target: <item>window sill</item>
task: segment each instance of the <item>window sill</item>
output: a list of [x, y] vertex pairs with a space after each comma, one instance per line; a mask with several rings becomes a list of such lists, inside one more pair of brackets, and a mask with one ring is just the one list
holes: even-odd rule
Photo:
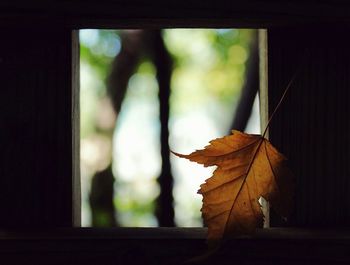
[[[0, 230], [0, 259], [10, 262], [0, 264], [93, 264], [139, 264], [140, 259], [144, 264], [178, 264], [187, 259], [204, 253], [206, 249], [205, 239], [206, 233], [206, 228], [112, 228], [108, 229], [92, 228], [76, 228], [70, 229], [10, 230]], [[230, 240], [216, 258], [223, 264], [231, 262], [250, 264], [350, 264], [350, 230], [314, 230], [287, 228], [273, 228], [271, 229], [260, 229], [254, 236], [235, 238]]]

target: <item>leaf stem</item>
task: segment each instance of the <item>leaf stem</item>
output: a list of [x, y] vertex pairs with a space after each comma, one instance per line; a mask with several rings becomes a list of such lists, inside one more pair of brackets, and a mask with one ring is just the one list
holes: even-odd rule
[[226, 232], [228, 226], [228, 222], [235, 204], [238, 196], [241, 192], [251, 169], [257, 155], [261, 146], [264, 141], [267, 130], [275, 114], [279, 108], [285, 98], [288, 91], [298, 75], [300, 73], [301, 67], [299, 67], [292, 77], [288, 83], [286, 88], [283, 93], [279, 101], [269, 119], [263, 134], [257, 147], [255, 150], [251, 160], [247, 168], [245, 175], [238, 191], [237, 195], [234, 200], [227, 219], [225, 225], [223, 236], [223, 240], [225, 240]]
[[272, 120], [275, 114], [281, 105], [285, 98], [285, 97], [291, 86], [294, 82], [298, 74], [300, 73], [301, 67], [299, 67], [292, 77], [288, 83], [286, 88], [283, 93], [279, 101], [271, 115], [266, 126], [264, 131], [262, 135], [263, 138], [265, 138], [265, 136]]

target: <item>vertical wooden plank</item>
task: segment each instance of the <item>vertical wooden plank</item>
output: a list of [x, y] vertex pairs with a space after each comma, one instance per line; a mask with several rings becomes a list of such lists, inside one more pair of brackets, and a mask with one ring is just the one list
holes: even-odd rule
[[[258, 29], [259, 47], [259, 92], [260, 114], [260, 127], [261, 133], [263, 133], [268, 123], [268, 113], [269, 115], [268, 108], [268, 62], [267, 29]], [[264, 227], [266, 228], [270, 227], [270, 214], [269, 203], [263, 198], [261, 198], [260, 201], [265, 218], [264, 219]], [[267, 130], [265, 137], [269, 139], [269, 134]]]
[[39, 226], [72, 226], [72, 96], [71, 91], [72, 81], [71, 77], [72, 73], [72, 38], [70, 30], [53, 28], [45, 30], [12, 28], [14, 29], [1, 29], [0, 56], [0, 147], [0, 227]]
[[72, 174], [72, 190], [73, 214], [72, 212], [73, 220], [73, 226], [77, 227], [81, 227], [81, 193], [80, 170], [80, 57], [79, 34], [79, 30], [73, 30], [72, 33], [72, 109]]
[[[284, 102], [274, 119], [270, 127], [270, 140], [289, 158], [291, 166], [296, 176], [295, 209], [289, 224], [296, 226], [345, 226], [350, 224], [350, 202], [347, 198], [350, 192], [349, 169], [349, 122], [350, 106], [349, 102], [350, 68], [350, 41], [347, 37], [349, 29], [340, 27], [314, 27], [316, 28], [271, 29], [268, 34], [269, 86], [269, 108], [270, 112], [274, 109], [287, 84], [299, 67], [301, 69]], [[271, 225], [285, 225], [281, 220], [274, 218]]]
[[[265, 129], [268, 122], [268, 85], [268, 50], [267, 29], [258, 29], [259, 43], [259, 92], [260, 114], [260, 128], [262, 133]], [[265, 136], [268, 140], [268, 130]]]

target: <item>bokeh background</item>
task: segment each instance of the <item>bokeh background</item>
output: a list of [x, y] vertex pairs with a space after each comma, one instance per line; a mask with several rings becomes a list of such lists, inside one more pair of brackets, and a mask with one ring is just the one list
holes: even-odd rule
[[[82, 226], [114, 226], [143, 227], [160, 225], [155, 214], [157, 201], [161, 188], [157, 180], [161, 172], [162, 164], [160, 134], [159, 88], [156, 74], [157, 70], [152, 58], [145, 53], [140, 55], [137, 65], [127, 79], [125, 94], [120, 101], [120, 108], [116, 110], [108, 90], [108, 82], [118, 55], [122, 52], [139, 48], [135, 46], [128, 48], [123, 36], [138, 35], [137, 31], [107, 30], [86, 29], [80, 31], [80, 65], [81, 87], [80, 97], [81, 113], [81, 171], [82, 193]], [[168, 121], [170, 149], [180, 153], [188, 153], [204, 147], [212, 139], [229, 134], [247, 77], [248, 62], [255, 31], [242, 29], [166, 29], [161, 31], [161, 36], [172, 62], [169, 105], [170, 112]], [[169, 154], [172, 175], [174, 182], [172, 193], [174, 197], [174, 225], [182, 227], [202, 226], [200, 210], [201, 206], [201, 196], [196, 193], [200, 184], [211, 175], [213, 168], [207, 168]], [[245, 132], [260, 134], [259, 107], [258, 97], [256, 95]], [[99, 209], [101, 203], [109, 206]], [[96, 174], [103, 177], [97, 179]]]

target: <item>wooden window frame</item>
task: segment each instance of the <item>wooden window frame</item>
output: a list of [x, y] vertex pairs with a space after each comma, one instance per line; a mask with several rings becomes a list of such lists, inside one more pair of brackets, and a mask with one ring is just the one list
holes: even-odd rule
[[[80, 85], [79, 66], [80, 62], [79, 51], [79, 30], [72, 30], [72, 37], [73, 41], [72, 48], [73, 48], [72, 55], [72, 99], [73, 103], [72, 110], [72, 121], [73, 127], [72, 142], [73, 162], [72, 160], [73, 170], [73, 225], [76, 227], [80, 227], [81, 223], [81, 208], [80, 179], [80, 134], [79, 127], [80, 123], [79, 108], [80, 103], [79, 101]], [[259, 58], [260, 66], [259, 64], [260, 80], [259, 88], [260, 106], [260, 120], [261, 132], [265, 129], [268, 119], [268, 94], [267, 87], [268, 89], [267, 70], [267, 29], [258, 29], [259, 47]], [[269, 207], [265, 200], [263, 203], [265, 217], [264, 227], [269, 227]], [[266, 136], [268, 139], [268, 131]]]

